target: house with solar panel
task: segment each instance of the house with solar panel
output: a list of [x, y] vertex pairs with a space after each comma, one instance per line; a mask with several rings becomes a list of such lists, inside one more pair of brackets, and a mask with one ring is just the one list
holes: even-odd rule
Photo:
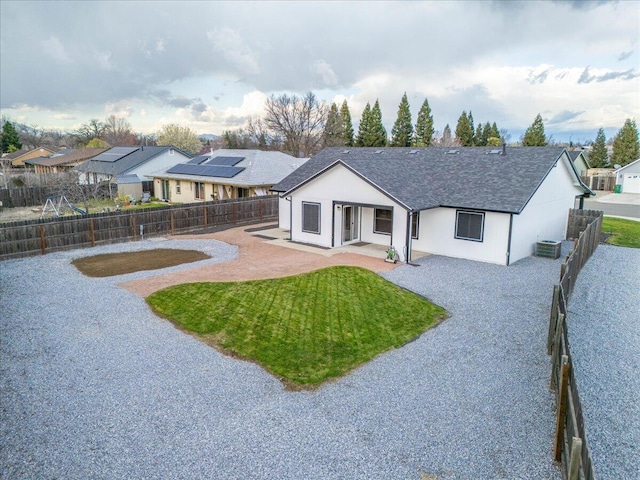
[[271, 188], [306, 162], [307, 158], [296, 158], [278, 151], [243, 150], [237, 149], [220, 149], [204, 155], [199, 155], [185, 162], [174, 165], [162, 172], [154, 174], [153, 178], [156, 195], [166, 201], [187, 203], [269, 195]]
[[118, 196], [128, 195], [136, 199], [140, 199], [145, 191], [151, 196], [158, 196], [158, 192], [154, 192], [153, 183], [150, 179], [157, 172], [163, 171], [177, 164], [185, 162], [191, 159], [193, 155], [171, 146], [131, 146], [127, 147], [114, 147], [106, 150], [74, 168], [79, 174], [79, 181], [83, 184], [97, 184], [103, 182], [118, 184]]
[[290, 232], [290, 241], [335, 249], [347, 245], [373, 244], [395, 249], [400, 261], [411, 262], [414, 255], [427, 253], [506, 265], [533, 254], [539, 244], [559, 246], [566, 234], [569, 209], [582, 207], [584, 198], [594, 194], [582, 181], [567, 150], [561, 147], [528, 147], [493, 149], [484, 147], [435, 148], [325, 148], [272, 189], [279, 193], [279, 227]]

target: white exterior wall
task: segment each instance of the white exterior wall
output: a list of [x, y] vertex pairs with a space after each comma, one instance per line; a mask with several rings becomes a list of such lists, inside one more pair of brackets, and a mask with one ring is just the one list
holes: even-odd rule
[[[341, 165], [336, 165], [322, 175], [296, 190], [292, 194], [291, 236], [293, 241], [308, 243], [325, 247], [340, 246], [342, 237], [341, 232], [342, 218], [341, 213], [333, 204], [334, 200], [343, 204], [367, 204], [390, 208], [394, 210], [393, 223], [393, 243], [398, 251], [402, 253], [405, 242], [406, 222], [406, 212], [401, 206], [394, 202], [381, 192]], [[360, 207], [359, 234], [361, 240], [386, 246], [390, 245], [391, 235], [373, 234], [373, 208]], [[320, 234], [302, 232], [302, 201], [320, 204]], [[285, 224], [285, 219], [280, 218], [281, 225]], [[335, 214], [335, 224], [331, 223]], [[336, 238], [332, 246], [332, 236]]]
[[291, 206], [291, 202], [280, 196], [279, 199], [279, 217], [278, 224], [280, 229], [289, 230], [290, 228], [291, 211], [290, 206]]
[[616, 174], [616, 184], [621, 185], [621, 193], [640, 193], [640, 160], [632, 163], [620, 169]]
[[560, 241], [565, 240], [569, 209], [574, 208], [576, 196], [584, 193], [582, 189], [574, 185], [575, 176], [570, 174], [565, 160], [560, 159], [521, 213], [513, 216], [513, 222], [510, 263], [534, 254], [536, 242], [545, 240]]
[[[418, 231], [418, 239], [412, 239], [412, 249], [429, 253], [505, 265], [508, 242], [510, 215], [502, 213], [484, 212], [483, 242], [455, 239], [456, 217], [457, 208], [436, 208], [420, 212]], [[476, 211], [474, 210], [467, 210], [459, 209], [463, 211]]]

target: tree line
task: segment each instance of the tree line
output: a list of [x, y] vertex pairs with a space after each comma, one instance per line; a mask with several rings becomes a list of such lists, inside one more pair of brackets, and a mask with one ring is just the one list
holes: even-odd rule
[[173, 124], [164, 125], [159, 131], [151, 135], [136, 133], [126, 119], [110, 115], [103, 121], [92, 119], [74, 132], [66, 133], [59, 131], [42, 129], [35, 125], [27, 125], [2, 118], [2, 131], [0, 141], [2, 153], [10, 153], [23, 149], [33, 149], [39, 147], [59, 147], [64, 146], [72, 148], [109, 148], [115, 146], [131, 146], [142, 145], [159, 146], [172, 145], [193, 154], [200, 152], [203, 146], [197, 134], [189, 128]]
[[[414, 125], [406, 92], [402, 96], [390, 136], [382, 123], [382, 114], [378, 98], [373, 105], [367, 102], [355, 132], [348, 103], [345, 99], [340, 106], [320, 101], [312, 91], [302, 96], [285, 94], [269, 97], [265, 103], [265, 114], [261, 117], [251, 117], [241, 129], [224, 131], [221, 139], [205, 146], [212, 148], [279, 150], [296, 156], [307, 157], [326, 147], [354, 147], [499, 146], [510, 141], [510, 135], [506, 129], [499, 128], [495, 121], [478, 122], [475, 126], [472, 112], [462, 111], [453, 133], [448, 123], [440, 134], [435, 130], [433, 114], [427, 98], [422, 102]], [[2, 119], [2, 153], [27, 148], [64, 145], [79, 148], [87, 147], [102, 148], [132, 145], [171, 145], [194, 154], [203, 151], [203, 144], [194, 131], [176, 124], [165, 125], [153, 135], [136, 134], [127, 120], [111, 114], [104, 122], [93, 118], [71, 134], [40, 129], [36, 126], [28, 126]], [[611, 141], [613, 152], [609, 159], [604, 130], [600, 127], [589, 156], [590, 166], [624, 165], [639, 158], [638, 132], [635, 120], [627, 119], [624, 125]], [[542, 117], [539, 113], [517, 143], [523, 146], [544, 146], [554, 144], [553, 138], [545, 133]]]

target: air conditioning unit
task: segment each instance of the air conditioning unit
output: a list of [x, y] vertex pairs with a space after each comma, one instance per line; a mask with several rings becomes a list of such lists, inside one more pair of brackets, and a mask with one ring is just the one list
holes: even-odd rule
[[556, 259], [560, 257], [561, 253], [561, 242], [559, 241], [544, 240], [536, 242], [535, 255], [539, 257], [551, 258]]

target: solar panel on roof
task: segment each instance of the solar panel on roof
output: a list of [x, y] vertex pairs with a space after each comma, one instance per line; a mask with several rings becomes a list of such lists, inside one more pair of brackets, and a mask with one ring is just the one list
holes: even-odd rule
[[210, 164], [198, 165], [186, 163], [176, 165], [167, 170], [167, 173], [192, 175], [212, 177], [231, 178], [244, 170], [244, 167], [238, 167], [222, 165], [208, 165]]
[[138, 147], [114, 147], [102, 153], [93, 158], [92, 160], [107, 162], [114, 162], [135, 151], [138, 150]]
[[207, 162], [208, 165], [219, 165], [234, 166], [238, 163], [242, 161], [245, 157], [222, 156], [214, 157], [214, 158]]
[[201, 164], [206, 161], [209, 157], [205, 155], [198, 155], [186, 163], [191, 164], [197, 164], [195, 165]]

